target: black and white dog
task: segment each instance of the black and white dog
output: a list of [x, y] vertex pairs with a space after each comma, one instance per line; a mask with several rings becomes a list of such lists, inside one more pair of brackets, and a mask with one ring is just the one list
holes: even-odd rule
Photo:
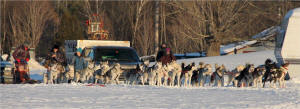
[[246, 68], [243, 69], [238, 77], [235, 78], [239, 81], [240, 85], [240, 87], [244, 87], [244, 83], [246, 87], [250, 86], [250, 84], [253, 80], [252, 73], [253, 73], [255, 68], [253, 64], [246, 64]]

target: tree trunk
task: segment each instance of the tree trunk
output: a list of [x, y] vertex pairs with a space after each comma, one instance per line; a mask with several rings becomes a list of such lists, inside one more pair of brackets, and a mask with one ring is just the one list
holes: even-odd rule
[[207, 52], [206, 50], [207, 56], [219, 56], [220, 54], [220, 41], [218, 41], [214, 40], [214, 41], [209, 42], [207, 46]]
[[154, 43], [155, 47], [155, 54], [157, 54], [159, 49], [159, 1], [156, 1], [155, 6], [155, 41], [154, 39], [155, 43], [154, 41], [155, 45]]

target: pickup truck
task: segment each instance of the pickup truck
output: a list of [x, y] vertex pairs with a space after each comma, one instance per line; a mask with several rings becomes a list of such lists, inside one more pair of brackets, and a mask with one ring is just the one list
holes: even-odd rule
[[[69, 64], [72, 59], [75, 53], [77, 48], [82, 48], [83, 50], [82, 56], [87, 60], [93, 59], [92, 60], [96, 63], [94, 64], [99, 65], [101, 62], [108, 61], [110, 65], [116, 63], [120, 63], [122, 69], [126, 72], [132, 72], [136, 70], [137, 65], [141, 64], [140, 58], [139, 57], [134, 48], [130, 47], [130, 42], [128, 41], [117, 41], [97, 40], [67, 40], [69, 41], [65, 41], [65, 49], [68, 62]], [[121, 81], [125, 80], [124, 79], [123, 73], [120, 78], [120, 82]]]
[[121, 68], [125, 70], [136, 69], [136, 66], [141, 63], [139, 59], [139, 57], [134, 49], [130, 47], [112, 46], [96, 46], [92, 47], [88, 47], [84, 48], [83, 52], [83, 56], [87, 59], [85, 60], [89, 60], [88, 58], [92, 59], [96, 64], [100, 64], [102, 62], [107, 61], [111, 64], [115, 63], [119, 63], [121, 64]]

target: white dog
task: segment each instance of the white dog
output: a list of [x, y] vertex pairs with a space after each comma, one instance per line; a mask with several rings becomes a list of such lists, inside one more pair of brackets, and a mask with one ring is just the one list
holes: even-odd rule
[[175, 62], [177, 61], [173, 61], [168, 65], [170, 70], [169, 74], [170, 78], [170, 86], [174, 86], [175, 84], [175, 77], [177, 77], [177, 86], [179, 87], [180, 86], [180, 82], [181, 72], [182, 69], [180, 65]]
[[115, 80], [116, 84], [119, 84], [119, 78], [121, 74], [122, 72], [123, 74], [123, 70], [121, 69], [121, 65], [119, 63], [115, 63], [114, 65], [108, 72], [110, 79], [110, 83], [113, 83]]
[[148, 80], [149, 72], [151, 71], [149, 67], [148, 68], [149, 64], [149, 61], [146, 61], [141, 65], [140, 66], [141, 71], [139, 73], [139, 79], [141, 82], [143, 86]]
[[153, 67], [148, 70], [150, 70], [149, 73], [149, 85], [155, 85], [157, 80], [157, 74], [161, 71], [162, 67], [162, 63], [161, 62], [157, 62]]
[[[47, 73], [48, 77], [47, 78], [48, 82], [46, 83], [50, 84], [54, 84], [53, 83], [57, 84], [59, 82], [58, 79], [60, 75], [63, 75], [61, 74], [64, 70], [63, 66], [56, 63], [54, 64], [50, 67], [50, 70], [48, 70], [48, 75]], [[44, 80], [46, 80], [45, 78]]]
[[66, 69], [69, 69], [67, 70], [66, 70], [63, 76], [64, 77], [63, 80], [64, 83], [68, 83], [70, 81], [74, 78], [74, 66], [72, 65], [68, 65]]
[[94, 62], [90, 61], [89, 63], [88, 61], [88, 65], [84, 72], [84, 73], [83, 77], [85, 81], [84, 82], [84, 83], [88, 83], [92, 81], [93, 79], [94, 74], [95, 70], [95, 66]]

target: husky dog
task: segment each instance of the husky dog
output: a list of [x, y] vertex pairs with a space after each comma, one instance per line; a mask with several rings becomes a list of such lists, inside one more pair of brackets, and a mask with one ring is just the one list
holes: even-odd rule
[[63, 76], [64, 76], [64, 80], [63, 78], [64, 83], [68, 83], [70, 80], [71, 82], [74, 77], [74, 66], [72, 65], [67, 65], [66, 70]]
[[157, 86], [162, 86], [163, 82], [162, 84], [162, 78], [164, 78], [166, 73], [167, 73], [166, 70], [166, 66], [164, 65], [162, 65], [160, 69], [157, 70], [156, 80]]
[[89, 61], [88, 64], [87, 68], [85, 70], [83, 77], [85, 81], [85, 83], [90, 83], [88, 82], [92, 81], [94, 75], [95, 69], [95, 65], [93, 61]]
[[132, 72], [124, 72], [125, 76], [126, 84], [129, 84], [134, 85], [139, 83], [138, 78], [139, 80], [142, 75], [143, 75], [144, 71], [144, 66], [142, 65], [137, 65], [136, 69], [131, 71]]
[[284, 81], [285, 75], [286, 75], [288, 70], [287, 68], [289, 64], [287, 63], [285, 64], [284, 64], [278, 68], [274, 67], [276, 68], [270, 69], [272, 70], [270, 71], [275, 73], [272, 73], [272, 77], [270, 78], [272, 78], [271, 82], [272, 80], [272, 84], [271, 86], [275, 88], [276, 88], [276, 83], [278, 80], [279, 86], [280, 88], [284, 88], [285, 86], [285, 79]]
[[238, 65], [235, 69], [230, 72], [225, 73], [228, 75], [228, 81], [227, 85], [230, 85], [233, 81], [233, 86], [236, 87], [237, 87], [238, 83], [238, 80], [234, 79], [240, 75], [240, 72], [246, 67], [243, 65]]
[[199, 86], [202, 87], [203, 85], [203, 80], [202, 82], [203, 77], [204, 67], [204, 63], [203, 62], [199, 62], [198, 71], [197, 79], [198, 79]]
[[180, 65], [175, 62], [177, 61], [173, 61], [168, 65], [170, 70], [169, 74], [170, 78], [170, 86], [174, 86], [175, 84], [175, 77], [177, 77], [177, 81], [176, 81], [178, 88], [180, 86], [180, 82], [181, 72], [182, 69]]
[[48, 83], [48, 71], [47, 73], [43, 73], [43, 83], [46, 84]]
[[95, 73], [94, 72], [94, 77], [95, 83], [98, 83], [98, 80], [101, 80], [102, 83], [108, 83], [108, 75], [107, 73], [110, 69], [108, 61], [104, 62], [103, 62], [99, 65], [94, 67]]
[[211, 81], [211, 76], [213, 72], [212, 71], [212, 66], [210, 64], [206, 64], [204, 65], [203, 74], [202, 72], [203, 76], [201, 80], [200, 78], [201, 81], [199, 82], [204, 84], [200, 85], [200, 86], [204, 86], [208, 79], [209, 83], [209, 87], [211, 83], [210, 79]]
[[224, 75], [226, 71], [226, 69], [224, 65], [218, 66], [218, 64], [216, 69], [215, 76], [215, 80], [214, 78], [215, 82], [215, 86], [219, 86], [218, 87], [222, 86], [223, 88], [224, 84]]
[[145, 61], [145, 63], [144, 61], [142, 65], [140, 65], [141, 72], [139, 72], [139, 80], [140, 80], [142, 85], [144, 85], [148, 80], [149, 72], [151, 71], [149, 67], [148, 69], [149, 63], [149, 61]]
[[48, 75], [47, 79], [48, 77], [48, 85], [50, 83], [51, 84], [55, 83], [56, 84], [59, 82], [58, 79], [60, 75], [63, 75], [61, 74], [64, 70], [63, 66], [58, 64], [59, 63], [57, 63], [53, 64], [50, 68], [50, 70], [49, 70], [47, 75]]
[[120, 76], [123, 72], [122, 68], [121, 70], [121, 65], [119, 63], [115, 63], [113, 66], [108, 72], [110, 78], [110, 82], [111, 84], [114, 80], [116, 83], [117, 84], [119, 84], [119, 78]]
[[166, 86], [168, 85], [169, 73], [172, 68], [171, 66], [168, 66], [168, 64], [164, 66], [163, 67], [163, 68], [161, 72], [162, 76], [164, 81], [163, 80], [163, 85]]
[[[186, 67], [187, 72], [184, 74], [184, 81], [185, 79], [184, 84], [185, 88], [187, 86], [191, 86], [191, 81], [193, 73], [193, 71], [197, 69], [197, 66], [196, 68], [195, 63], [193, 63], [189, 65]], [[189, 84], [188, 82], [189, 80]]]
[[262, 81], [263, 75], [264, 75], [266, 71], [265, 66], [261, 65], [262, 66], [259, 66], [256, 68], [255, 69], [253, 73], [252, 72], [253, 81], [253, 85], [254, 87], [258, 87], [259, 84], [261, 88], [262, 87], [263, 87]]
[[162, 67], [162, 63], [161, 62], [157, 62], [150, 70], [149, 75], [149, 85], [155, 85], [157, 80], [157, 74], [161, 71]]
[[244, 87], [244, 83], [246, 86], [246, 87], [250, 86], [251, 81], [252, 83], [253, 76], [252, 78], [252, 73], [253, 73], [255, 68], [253, 64], [246, 64], [246, 68], [243, 69], [238, 77], [235, 78], [239, 81], [240, 85], [240, 87]]

